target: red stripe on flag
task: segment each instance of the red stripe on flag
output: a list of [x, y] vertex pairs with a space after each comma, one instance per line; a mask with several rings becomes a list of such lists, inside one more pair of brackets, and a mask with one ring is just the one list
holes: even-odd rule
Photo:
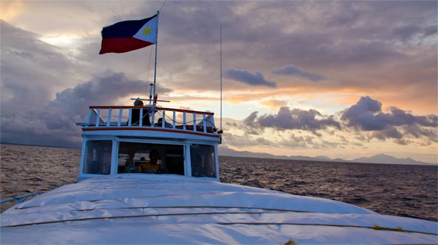
[[101, 48], [99, 54], [112, 53], [123, 53], [131, 51], [149, 46], [153, 44], [153, 43], [148, 42], [141, 40], [131, 37], [133, 38], [110, 38], [102, 39], [102, 43]]

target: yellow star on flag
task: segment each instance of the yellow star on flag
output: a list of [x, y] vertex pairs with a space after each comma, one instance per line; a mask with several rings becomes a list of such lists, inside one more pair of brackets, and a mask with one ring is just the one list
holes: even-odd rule
[[147, 36], [152, 33], [152, 29], [153, 31], [152, 27], [149, 26], [147, 27], [142, 30], [142, 34], [145, 36]]

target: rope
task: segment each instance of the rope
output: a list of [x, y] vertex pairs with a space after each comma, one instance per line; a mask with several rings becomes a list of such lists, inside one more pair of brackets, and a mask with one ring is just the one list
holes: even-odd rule
[[159, 10], [160, 13], [163, 8], [166, 2], [166, 0], [163, 2], [163, 4]]

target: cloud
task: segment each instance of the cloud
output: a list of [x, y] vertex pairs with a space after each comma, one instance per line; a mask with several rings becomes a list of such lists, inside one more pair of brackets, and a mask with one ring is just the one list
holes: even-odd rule
[[[81, 140], [80, 137], [80, 129], [74, 124], [77, 122], [86, 121], [88, 113], [88, 107], [91, 105], [112, 105], [115, 101], [133, 94], [138, 91], [146, 90], [147, 84], [142, 81], [129, 79], [125, 74], [108, 71], [107, 73], [95, 76], [89, 81], [77, 85], [73, 88], [68, 88], [56, 94], [56, 99], [49, 101], [37, 101], [38, 104], [32, 108], [26, 107], [28, 101], [14, 97], [10, 100], [2, 103], [1, 128], [2, 133], [1, 138], [2, 142], [37, 144], [47, 144], [52, 145], [62, 141], [62, 146], [77, 146]], [[36, 97], [42, 91], [36, 90], [32, 90], [7, 84], [6, 85], [9, 89], [30, 99]], [[169, 89], [160, 87], [160, 91], [169, 93]], [[25, 135], [25, 138], [16, 137], [20, 135]]]
[[404, 25], [406, 26], [397, 27], [393, 30], [394, 34], [398, 36], [399, 36], [402, 41], [406, 41], [413, 37], [421, 32], [421, 28], [415, 25]]
[[225, 72], [225, 76], [230, 79], [250, 85], [255, 86], [265, 86], [273, 88], [277, 87], [277, 85], [275, 82], [269, 81], [266, 80], [261, 73], [255, 72], [257, 73], [253, 74], [248, 71], [243, 71], [234, 69], [230, 69]]
[[[138, 93], [148, 94], [148, 83], [131, 78], [122, 72], [115, 72], [109, 69], [99, 74], [90, 73], [90, 68], [84, 69], [80, 62], [70, 59], [57, 48], [39, 41], [39, 35], [13, 26], [1, 20], [1, 54], [1, 110], [0, 121], [2, 142], [51, 145], [76, 147], [81, 143], [80, 128], [76, 127], [75, 122], [85, 121], [88, 113], [88, 105], [111, 105], [119, 99]], [[158, 86], [157, 91], [164, 93], [170, 92], [170, 89]], [[77, 81], [86, 81], [81, 83]]]
[[[361, 97], [358, 102], [340, 113], [336, 113], [333, 115], [323, 115], [315, 109], [305, 110], [295, 108], [283, 107], [275, 114], [266, 114], [259, 116], [257, 111], [253, 112], [243, 120], [240, 129], [244, 131], [247, 135], [266, 135], [265, 129], [270, 129], [279, 132], [287, 130], [294, 130], [304, 132], [308, 131], [319, 137], [323, 135], [336, 135], [340, 133], [347, 135], [351, 133], [350, 129], [354, 129], [360, 141], [375, 139], [383, 141], [390, 140], [397, 144], [405, 145], [414, 144], [432, 144], [429, 142], [438, 142], [437, 134], [438, 120], [437, 115], [417, 116], [395, 107], [390, 107], [386, 113], [382, 111], [382, 103], [367, 96]], [[346, 147], [345, 136], [340, 137], [341, 143], [336, 141], [325, 141], [326, 145], [330, 145], [340, 147]], [[312, 144], [316, 147], [318, 144], [311, 142], [306, 142]], [[282, 145], [288, 145], [283, 142]]]
[[383, 140], [388, 139], [398, 139], [398, 142], [405, 144], [407, 142], [401, 139], [410, 136], [417, 138], [424, 136], [433, 141], [437, 140], [436, 128], [438, 127], [438, 117], [435, 115], [417, 116], [402, 110], [395, 107], [390, 107], [387, 113], [382, 111], [382, 103], [367, 96], [365, 97], [361, 97], [357, 103], [344, 111], [341, 116], [341, 120], [349, 127], [350, 127], [367, 132], [372, 132], [371, 137]]
[[430, 36], [436, 34], [437, 34], [438, 30], [437, 25], [432, 25], [434, 26], [429, 26], [424, 28], [424, 36], [427, 36], [425, 37]]
[[367, 96], [368, 97], [363, 97], [354, 105], [344, 111], [340, 119], [347, 122], [347, 126], [352, 127], [358, 128], [367, 131], [376, 130], [380, 130], [384, 129], [384, 125], [375, 120], [375, 113], [381, 112], [382, 104], [376, 100], [374, 100]]
[[397, 27], [396, 26], [393, 30], [394, 35], [400, 38], [401, 41], [405, 42], [410, 40], [414, 38], [427, 38], [425, 37], [431, 36], [437, 33], [437, 27], [436, 25], [424, 27], [412, 24], [410, 25], [405, 25]]
[[278, 75], [295, 76], [308, 80], [315, 82], [318, 82], [326, 78], [318, 74], [314, 73], [307, 72], [300, 69], [294, 66], [285, 66], [285, 67], [278, 69], [274, 70], [273, 73], [274, 74]]
[[361, 97], [359, 101], [354, 105], [347, 109], [342, 113], [341, 120], [345, 121], [348, 127], [352, 127], [366, 131], [385, 130], [393, 126], [404, 126], [417, 125], [427, 127], [438, 127], [438, 118], [436, 115], [420, 116], [415, 116], [400, 109], [393, 107], [389, 108], [389, 113], [382, 112], [382, 103], [367, 96], [365, 97]]
[[381, 140], [385, 140], [388, 138], [396, 139], [401, 140], [403, 137], [402, 133], [399, 132], [396, 127], [390, 127], [386, 129], [374, 132], [371, 134], [371, 138], [376, 138]]
[[[47, 127], [51, 129], [66, 128], [66, 125], [75, 125], [76, 120], [80, 118], [84, 122], [88, 113], [88, 107], [91, 105], [110, 105], [119, 99], [120, 99], [133, 94], [138, 91], [146, 91], [147, 85], [144, 81], [128, 79], [125, 74], [108, 71], [107, 73], [95, 76], [90, 81], [79, 84], [73, 88], [69, 88], [56, 94], [56, 99], [50, 102], [46, 107], [46, 109], [52, 116], [57, 118], [57, 120], [52, 120], [47, 122]], [[156, 88], [163, 92], [169, 92], [172, 90], [165, 88]]]
[[325, 129], [328, 127], [333, 127], [339, 130], [341, 129], [341, 125], [335, 120], [333, 116], [325, 117], [317, 111], [312, 109], [307, 111], [299, 109], [289, 109], [289, 107], [281, 107], [278, 112], [279, 113], [273, 115], [267, 114], [258, 117], [256, 112], [254, 112], [248, 117], [244, 121], [250, 125], [256, 125], [261, 128], [273, 128], [279, 130], [294, 130], [294, 129], [310, 131], [315, 134], [317, 134], [317, 130]]
[[[49, 92], [59, 89], [78, 77], [72, 69], [82, 67], [75, 64], [64, 55], [55, 47], [39, 41], [40, 35], [16, 27], [0, 19], [1, 53], [1, 78], [2, 84], [9, 83], [13, 83], [17, 86], [25, 86], [32, 89], [37, 89], [42, 87]], [[36, 95], [47, 97], [47, 94]]]
[[253, 112], [247, 117], [246, 117], [243, 121], [244, 124], [252, 127], [255, 126], [255, 121], [257, 118], [257, 116], [258, 112], [256, 111], [254, 112]]

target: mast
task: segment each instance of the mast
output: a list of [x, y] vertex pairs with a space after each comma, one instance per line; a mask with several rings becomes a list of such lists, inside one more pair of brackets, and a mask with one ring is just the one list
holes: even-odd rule
[[[155, 50], [155, 60], [154, 75], [153, 92], [153, 96], [155, 99], [156, 93], [156, 82], [157, 66], [157, 58], [158, 36], [158, 25], [159, 15], [159, 11], [157, 11], [157, 22], [156, 35], [157, 41], [156, 39]], [[154, 104], [155, 106], [155, 103]]]

